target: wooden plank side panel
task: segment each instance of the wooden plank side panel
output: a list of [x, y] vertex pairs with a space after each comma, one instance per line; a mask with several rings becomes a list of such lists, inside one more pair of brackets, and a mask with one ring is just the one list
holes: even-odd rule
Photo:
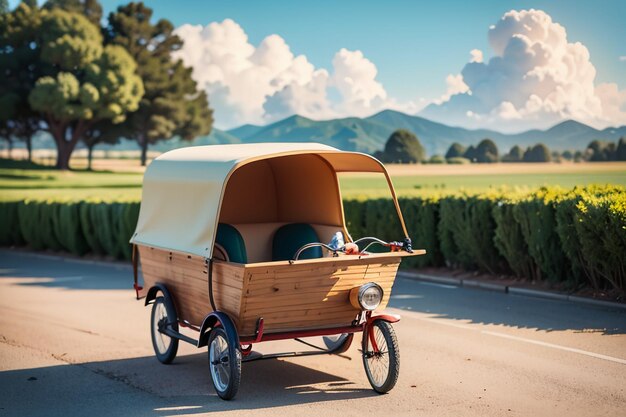
[[331, 263], [326, 262], [318, 265], [311, 263], [274, 266], [267, 265], [256, 267], [252, 265], [247, 265], [241, 313], [241, 334], [245, 336], [253, 335], [258, 317], [263, 317], [265, 332], [273, 332], [346, 326], [351, 324], [359, 312], [350, 305], [349, 298], [349, 290], [368, 282], [375, 282], [383, 288], [384, 294], [380, 309], [385, 308], [388, 302], [395, 277], [400, 261], [399, 257], [380, 260], [356, 259], [349, 261], [343, 260]]
[[[195, 325], [201, 324], [204, 317], [212, 311], [209, 300], [208, 291], [208, 274], [204, 258], [193, 255], [188, 255], [139, 245], [140, 260], [144, 279], [144, 292], [157, 283], [165, 284], [173, 297], [180, 320], [186, 320]], [[238, 319], [240, 312], [244, 268], [236, 265], [215, 262], [213, 273], [214, 299], [218, 308], [227, 313], [235, 320], [235, 324], [239, 327]]]

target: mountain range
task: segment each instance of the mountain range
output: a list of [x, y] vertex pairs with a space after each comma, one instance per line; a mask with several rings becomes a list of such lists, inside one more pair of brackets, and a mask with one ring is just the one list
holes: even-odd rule
[[[445, 125], [417, 116], [413, 116], [391, 110], [386, 110], [366, 118], [352, 117], [322, 121], [318, 121], [295, 115], [265, 126], [247, 124], [230, 130], [225, 131], [214, 128], [210, 135], [197, 138], [190, 142], [182, 141], [177, 139], [158, 143], [149, 149], [159, 151], [166, 151], [177, 147], [216, 144], [274, 142], [319, 142], [345, 150], [372, 153], [383, 148], [389, 136], [397, 129], [406, 129], [416, 134], [429, 155], [444, 154], [452, 143], [457, 142], [465, 146], [476, 144], [484, 138], [490, 138], [498, 145], [501, 154], [506, 153], [514, 144], [524, 148], [539, 143], [544, 143], [552, 150], [583, 150], [594, 139], [616, 141], [626, 135], [626, 126], [598, 130], [585, 124], [570, 120], [562, 122], [546, 130], [531, 130], [514, 134], [507, 134], [485, 129], [473, 130]], [[114, 149], [118, 150], [137, 149], [135, 143], [126, 141], [112, 147], [103, 145], [99, 149]], [[42, 144], [37, 142], [36, 147], [40, 148]]]
[[223, 143], [277, 142], [321, 142], [341, 149], [371, 153], [381, 149], [392, 132], [397, 129], [406, 129], [416, 134], [429, 155], [444, 154], [452, 143], [457, 142], [467, 146], [474, 144], [485, 138], [493, 139], [503, 154], [515, 145], [525, 147], [544, 142], [551, 150], [583, 150], [594, 139], [616, 141], [626, 135], [626, 126], [599, 130], [585, 124], [570, 120], [562, 122], [546, 130], [531, 130], [514, 134], [507, 134], [485, 129], [473, 130], [445, 125], [417, 116], [413, 116], [391, 110], [386, 110], [366, 118], [353, 117], [323, 121], [317, 121], [296, 115], [265, 126], [245, 125], [224, 132], [216, 130], [212, 135]]

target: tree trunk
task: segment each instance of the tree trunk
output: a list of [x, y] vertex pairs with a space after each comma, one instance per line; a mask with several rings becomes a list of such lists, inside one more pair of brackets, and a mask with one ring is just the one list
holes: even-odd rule
[[70, 159], [74, 146], [70, 146], [70, 143], [66, 142], [63, 138], [59, 141], [57, 141], [57, 153], [56, 168], [60, 170], [69, 170], [69, 163]]
[[48, 120], [49, 130], [53, 137], [57, 146], [57, 155], [56, 168], [60, 170], [68, 170], [71, 155], [80, 138], [88, 128], [88, 124], [81, 120], [72, 129], [71, 135], [69, 140], [66, 139], [68, 126], [66, 123], [58, 122], [52, 120]]
[[140, 137], [141, 155], [141, 166], [146, 166], [147, 158], [148, 143], [148, 139], [144, 136], [143, 135]]
[[12, 156], [13, 146], [13, 142], [11, 138], [9, 137], [7, 138], [8, 146], [8, 157], [9, 159], [13, 159]]
[[31, 162], [32, 162], [32, 138], [31, 136], [27, 136], [25, 139], [26, 144], [28, 153], [28, 161]]
[[93, 149], [95, 146], [95, 144], [93, 143], [88, 143], [87, 148], [88, 146], [88, 163], [87, 170], [91, 171], [92, 169], [92, 161]]

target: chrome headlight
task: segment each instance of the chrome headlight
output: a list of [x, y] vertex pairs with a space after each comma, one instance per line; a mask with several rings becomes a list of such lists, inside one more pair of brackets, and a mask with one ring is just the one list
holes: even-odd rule
[[378, 284], [371, 282], [358, 287], [353, 288], [350, 292], [350, 303], [357, 309], [371, 311], [375, 310], [381, 303], [383, 296], [383, 290]]

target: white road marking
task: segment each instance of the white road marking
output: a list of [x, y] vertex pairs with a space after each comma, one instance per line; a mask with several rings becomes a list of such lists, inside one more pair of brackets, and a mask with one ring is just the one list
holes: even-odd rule
[[580, 354], [585, 355], [596, 358], [610, 361], [626, 365], [626, 360], [596, 353], [579, 349], [569, 347], [535, 340], [501, 333], [483, 330], [481, 333], [490, 335], [509, 339], [527, 343], [535, 344], [541, 346], [557, 349]]
[[408, 316], [415, 319], [428, 322], [466, 330], [477, 331], [483, 334], [517, 341], [570, 352], [584, 355], [595, 358], [609, 361], [626, 365], [626, 359], [623, 359], [588, 351], [550, 343], [522, 337], [510, 335], [505, 333], [483, 330], [470, 325], [459, 324], [454, 322], [446, 321], [446, 319], [441, 319], [429, 317], [423, 317], [421, 314], [405, 310], [391, 309], [395, 313], [404, 316]]
[[397, 295], [391, 295], [390, 298], [396, 300], [415, 299], [420, 299], [424, 297], [420, 295], [406, 294], [399, 294]]

